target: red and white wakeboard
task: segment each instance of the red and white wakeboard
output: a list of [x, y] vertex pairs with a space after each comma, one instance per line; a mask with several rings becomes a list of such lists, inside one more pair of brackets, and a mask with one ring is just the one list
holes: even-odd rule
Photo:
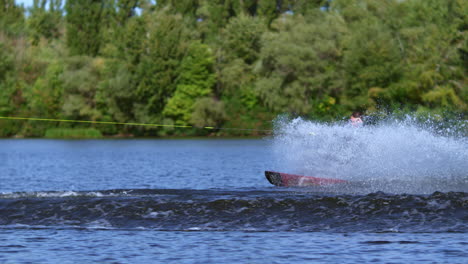
[[343, 183], [347, 183], [346, 180], [327, 178], [322, 178], [292, 174], [282, 173], [281, 172], [265, 171], [265, 175], [269, 182], [274, 185], [278, 186], [291, 187], [314, 186], [324, 186], [338, 184]]

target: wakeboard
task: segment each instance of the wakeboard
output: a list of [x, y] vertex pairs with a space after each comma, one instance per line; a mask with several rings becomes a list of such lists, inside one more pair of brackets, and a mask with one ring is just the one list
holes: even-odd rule
[[322, 178], [292, 174], [278, 172], [270, 171], [265, 171], [265, 175], [269, 182], [274, 185], [278, 186], [289, 187], [294, 187], [317, 186], [322, 186], [333, 185], [348, 182], [345, 180], [329, 178]]

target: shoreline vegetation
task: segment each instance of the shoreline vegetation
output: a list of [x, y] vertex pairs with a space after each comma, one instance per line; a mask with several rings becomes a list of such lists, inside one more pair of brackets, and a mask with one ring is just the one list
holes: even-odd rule
[[55, 128], [47, 130], [44, 136], [38, 137], [26, 137], [22, 135], [14, 135], [10, 137], [0, 137], [0, 139], [78, 139], [76, 140], [85, 139], [211, 139], [209, 138], [216, 139], [214, 138], [223, 139], [259, 139], [267, 137], [272, 135], [269, 133], [260, 134], [252, 135], [239, 135], [235, 136], [227, 134], [223, 134], [213, 133], [202, 136], [189, 133], [172, 134], [164, 136], [136, 136], [132, 134], [122, 134], [104, 135], [97, 129], [92, 128], [90, 129], [86, 128], [70, 129]]
[[[140, 139], [151, 138], [174, 139], [213, 138], [233, 139], [244, 138], [262, 138], [274, 136], [276, 127], [278, 123], [287, 123], [292, 121], [297, 118], [326, 126], [347, 126], [351, 127], [349, 117], [345, 117], [339, 120], [323, 121], [312, 120], [298, 116], [292, 116], [288, 114], [281, 114], [271, 121], [271, 129], [265, 130], [241, 130], [244, 134], [230, 132], [233, 128], [192, 127], [188, 128], [158, 127], [159, 132], [155, 135], [136, 135], [129, 132], [125, 133], [106, 134], [102, 132], [108, 130], [104, 127], [114, 125], [92, 124], [92, 128], [48, 128], [44, 130], [44, 134], [40, 136], [26, 136], [19, 134], [13, 135], [9, 137], [0, 136], [0, 139], [5, 138], [35, 138], [58, 139]], [[436, 114], [425, 112], [411, 112], [399, 110], [390, 113], [382, 112], [375, 112], [369, 115], [362, 116], [364, 123], [364, 127], [369, 127], [385, 125], [404, 126], [415, 126], [432, 133], [445, 137], [468, 138], [468, 121], [463, 114], [445, 111], [443, 114]]]
[[[342, 121], [356, 110], [368, 116], [396, 112], [411, 113], [417, 116], [442, 116], [449, 125], [451, 119], [468, 120], [468, 0], [387, 0], [227, 0], [73, 0], [35, 0], [32, 7], [26, 8], [10, 0], [0, 1], [0, 117], [31, 117], [54, 119], [189, 126], [194, 128], [157, 128], [120, 125], [104, 125], [0, 119], [0, 137], [50, 138], [177, 137], [232, 137], [263, 136], [262, 130], [272, 129], [274, 119], [281, 114], [324, 122]], [[228, 130], [208, 130], [195, 127], [239, 128]]]

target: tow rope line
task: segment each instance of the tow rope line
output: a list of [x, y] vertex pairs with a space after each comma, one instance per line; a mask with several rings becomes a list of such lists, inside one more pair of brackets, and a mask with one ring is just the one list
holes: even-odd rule
[[56, 122], [80, 123], [98, 124], [117, 125], [139, 126], [156, 127], [161, 127], [184, 128], [193, 128], [213, 130], [227, 130], [250, 131], [272, 132], [274, 130], [260, 129], [238, 128], [230, 128], [207, 126], [200, 127], [189, 125], [173, 125], [161, 124], [145, 123], [123, 122], [101, 121], [81, 120], [59, 119], [44, 118], [26, 117], [8, 117], [0, 116], [0, 119], [9, 120], [26, 120], [33, 121]]

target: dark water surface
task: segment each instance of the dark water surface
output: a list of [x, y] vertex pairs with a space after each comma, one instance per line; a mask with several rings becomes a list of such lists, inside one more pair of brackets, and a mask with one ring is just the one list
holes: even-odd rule
[[281, 188], [270, 186], [262, 174], [267, 169], [281, 170], [280, 165], [275, 164], [270, 140], [0, 140], [0, 263], [283, 263], [375, 262], [392, 263], [468, 263], [468, 192], [459, 189], [428, 194], [382, 193], [354, 193], [308, 188]]

